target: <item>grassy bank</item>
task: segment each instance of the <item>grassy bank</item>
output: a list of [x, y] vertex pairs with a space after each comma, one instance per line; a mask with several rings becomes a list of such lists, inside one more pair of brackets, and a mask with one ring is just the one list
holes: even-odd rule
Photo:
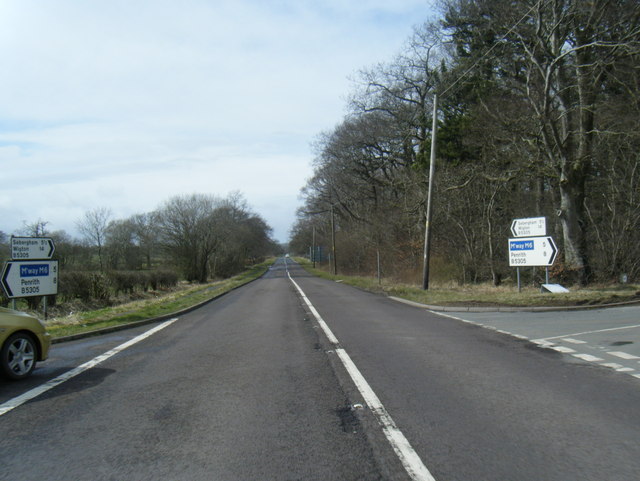
[[258, 278], [264, 274], [273, 262], [272, 259], [248, 269], [242, 273], [229, 279], [203, 284], [183, 284], [178, 289], [164, 293], [156, 293], [151, 297], [96, 310], [69, 313], [69, 315], [51, 318], [46, 324], [48, 331], [54, 339], [58, 338], [126, 324], [172, 314], [210, 300]]
[[570, 287], [570, 292], [561, 294], [541, 293], [539, 288], [525, 287], [519, 293], [516, 286], [511, 285], [495, 286], [488, 284], [457, 286], [459, 285], [433, 285], [426, 292], [417, 286], [403, 284], [384, 279], [379, 284], [376, 278], [339, 275], [335, 276], [320, 269], [313, 269], [310, 262], [305, 259], [295, 258], [301, 265], [312, 274], [374, 292], [379, 292], [425, 304], [443, 306], [472, 306], [483, 307], [498, 306], [523, 307], [599, 305], [629, 301], [640, 300], [640, 286], [635, 284], [603, 285], [591, 286], [584, 288]]

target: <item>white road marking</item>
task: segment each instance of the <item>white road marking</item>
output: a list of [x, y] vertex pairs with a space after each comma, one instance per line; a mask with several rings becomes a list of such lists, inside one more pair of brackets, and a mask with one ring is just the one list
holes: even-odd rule
[[617, 370], [624, 369], [628, 369], [632, 370], [634, 369], [628, 368], [626, 368], [622, 365], [615, 363], [603, 363], [600, 365], [607, 367]]
[[534, 339], [536, 340], [531, 340], [531, 342], [536, 344], [540, 346], [540, 347], [549, 348], [553, 347], [555, 344], [546, 340], [547, 339]]
[[563, 346], [554, 346], [550, 348], [558, 352], [570, 354], [570, 353], [574, 353], [578, 352], [573, 349]]
[[630, 326], [626, 326], [614, 328], [610, 328], [597, 330], [587, 331], [576, 333], [566, 334], [559, 336], [544, 338], [548, 340], [568, 337], [573, 337], [590, 334], [594, 334], [604, 332], [608, 332], [627, 329], [640, 328], [640, 325], [632, 325]]
[[588, 342], [581, 340], [579, 340], [571, 338], [562, 338], [563, 341], [574, 344], [585, 344]]
[[623, 352], [617, 351], [607, 351], [608, 354], [624, 359], [629, 360], [636, 360], [640, 359], [640, 357]]
[[298, 284], [294, 281], [289, 272], [287, 272], [289, 278], [311, 311], [331, 343], [335, 345], [335, 351], [370, 409], [377, 419], [382, 428], [383, 432], [411, 479], [418, 481], [436, 481], [429, 471], [404, 435], [397, 426], [377, 396], [345, 350], [339, 347], [338, 340], [304, 293]]
[[573, 354], [571, 355], [575, 357], [589, 362], [600, 362], [604, 361], [603, 359], [587, 354]]
[[[550, 340], [559, 340], [574, 344], [586, 344], [588, 343], [568, 336], [576, 336], [621, 330], [639, 328], [640, 325], [635, 325], [588, 331], [545, 338], [535, 339], [529, 340], [528, 337], [502, 330], [498, 330], [496, 327], [450, 315], [439, 311], [435, 311], [427, 308], [427, 312], [440, 316], [485, 328], [491, 330], [510, 335], [518, 339], [524, 340], [528, 340], [542, 348], [554, 349], [559, 352], [570, 354], [575, 357], [590, 362], [599, 363], [599, 365], [612, 368], [619, 372], [628, 372], [635, 377], [640, 379], [640, 374], [631, 374], [636, 370], [613, 363], [606, 364], [603, 359], [587, 354], [577, 354], [575, 350], [557, 345]], [[392, 299], [400, 302], [418, 307], [425, 308], [423, 304], [418, 303], [391, 296], [388, 296]], [[623, 354], [622, 358], [631, 359], [623, 356], [631, 356], [625, 353], [618, 353]], [[634, 356], [633, 359], [640, 359], [640, 357]]]
[[178, 318], [174, 318], [167, 321], [120, 345], [85, 363], [35, 388], [0, 405], [0, 416], [1, 416], [32, 399], [46, 392], [91, 368], [103, 362], [116, 354], [133, 345], [147, 338], [175, 322]]

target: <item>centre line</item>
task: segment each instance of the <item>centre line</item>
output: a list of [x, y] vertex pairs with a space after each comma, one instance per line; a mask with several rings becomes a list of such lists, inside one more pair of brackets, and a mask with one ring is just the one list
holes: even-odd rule
[[339, 346], [339, 342], [299, 285], [295, 282], [287, 268], [287, 275], [316, 319], [318, 323], [329, 340], [335, 347], [335, 351], [372, 413], [374, 414], [382, 428], [383, 433], [411, 479], [415, 481], [436, 481], [404, 435], [395, 423], [378, 397], [345, 350]]

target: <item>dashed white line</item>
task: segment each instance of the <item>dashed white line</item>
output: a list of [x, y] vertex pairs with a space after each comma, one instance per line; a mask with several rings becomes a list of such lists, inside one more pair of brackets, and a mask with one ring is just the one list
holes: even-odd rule
[[626, 367], [620, 364], [614, 363], [603, 363], [600, 365], [611, 368], [619, 372], [635, 372], [635, 369], [628, 367]]
[[544, 338], [549, 340], [554, 339], [559, 339], [568, 337], [574, 337], [583, 335], [600, 333], [605, 332], [610, 332], [620, 330], [639, 328], [640, 324], [636, 325], [624, 326], [620, 327], [603, 329], [597, 330], [587, 331], [576, 333], [566, 334], [559, 336]]
[[581, 340], [579, 340], [571, 338], [562, 338], [563, 341], [574, 344], [585, 344], [588, 342]]
[[[577, 336], [622, 330], [638, 328], [640, 325], [634, 325], [588, 331], [538, 339], [529, 339], [528, 337], [509, 332], [480, 322], [473, 321], [429, 309], [425, 309], [429, 312], [436, 315], [478, 326], [512, 336], [518, 339], [527, 340], [537, 345], [542, 348], [552, 349], [558, 352], [569, 354], [584, 361], [596, 363], [602, 366], [612, 368], [619, 372], [628, 372], [633, 376], [640, 379], [640, 374], [631, 374], [635, 369], [627, 367], [614, 363], [604, 363], [604, 359], [587, 354], [580, 354], [570, 348], [556, 345], [552, 340], [558, 340], [573, 344], [589, 344], [585, 341], [577, 339], [571, 336]], [[625, 352], [607, 352], [625, 359], [636, 359], [640, 364], [640, 357], [630, 355]], [[411, 305], [419, 307], [425, 307], [422, 304], [391, 296], [391, 299]]]
[[[617, 370], [624, 369], [624, 366], [620, 364], [614, 363], [603, 363], [600, 365], [607, 367]], [[629, 369], [633, 370], [634, 369], [628, 368]]]
[[558, 352], [570, 354], [578, 352], [573, 349], [563, 346], [554, 346], [550, 348]]
[[629, 360], [636, 360], [640, 359], [640, 357], [623, 352], [617, 351], [607, 351], [608, 354], [624, 359]]
[[0, 416], [1, 416], [34, 398], [50, 390], [66, 381], [99, 364], [127, 348], [147, 338], [175, 322], [178, 318], [174, 318], [165, 322], [122, 344], [83, 364], [35, 388], [0, 405]]
[[337, 339], [300, 287], [286, 270], [289, 278], [316, 319], [330, 342], [336, 346], [335, 351], [371, 411], [376, 417], [386, 438], [392, 447], [411, 479], [415, 481], [435, 481], [435, 479], [424, 464], [402, 432], [397, 426], [377, 396], [345, 350], [339, 347], [339, 343]]
[[588, 354], [573, 354], [571, 355], [575, 357], [589, 362], [601, 362], [605, 360], [595, 356]]

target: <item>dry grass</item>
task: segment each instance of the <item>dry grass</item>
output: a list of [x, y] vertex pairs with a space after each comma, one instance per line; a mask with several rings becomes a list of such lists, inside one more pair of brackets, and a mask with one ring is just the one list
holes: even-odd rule
[[340, 275], [334, 276], [318, 269], [312, 269], [309, 262], [304, 259], [295, 259], [308, 271], [323, 278], [338, 280], [347, 284], [374, 292], [379, 292], [425, 304], [444, 306], [502, 306], [525, 307], [548, 306], [595, 305], [632, 301], [640, 301], [640, 284], [591, 285], [585, 288], [574, 286], [569, 288], [570, 292], [561, 294], [541, 293], [540, 288], [524, 287], [519, 293], [516, 286], [506, 284], [496, 287], [488, 283], [461, 286], [453, 282], [445, 283], [432, 283], [426, 292], [419, 287], [383, 278], [380, 284], [376, 278]]
[[[61, 337], [149, 319], [174, 313], [212, 299], [262, 276], [273, 262], [272, 258], [270, 261], [254, 266], [241, 274], [226, 280], [194, 285], [186, 283], [182, 283], [176, 288], [169, 291], [147, 293], [142, 298], [99, 309], [74, 311], [72, 305], [58, 306], [58, 311], [66, 306], [67, 310], [46, 321], [47, 329], [54, 338]], [[84, 307], [78, 303], [77, 307]]]

